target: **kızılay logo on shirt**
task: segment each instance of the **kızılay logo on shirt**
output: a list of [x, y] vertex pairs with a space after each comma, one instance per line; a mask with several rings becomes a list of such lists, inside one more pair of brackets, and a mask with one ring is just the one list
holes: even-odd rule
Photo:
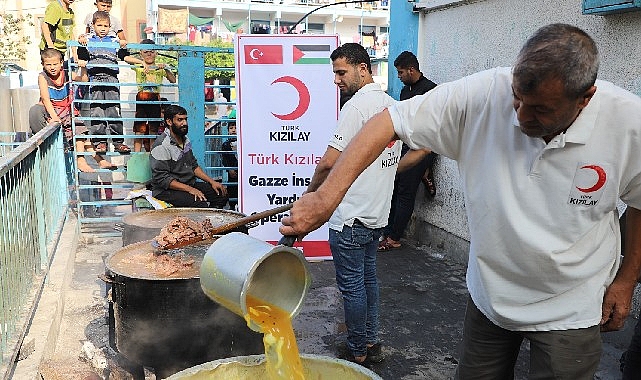
[[597, 205], [601, 197], [608, 179], [607, 172], [603, 165], [584, 163], [579, 163], [576, 170], [569, 196], [568, 203], [571, 205], [593, 207]]

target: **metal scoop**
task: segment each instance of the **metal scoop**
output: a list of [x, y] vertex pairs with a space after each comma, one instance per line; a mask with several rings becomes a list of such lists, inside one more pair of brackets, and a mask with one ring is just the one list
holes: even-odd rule
[[[260, 212], [217, 226], [210, 230], [210, 234], [215, 235], [222, 235], [232, 230], [250, 223], [255, 222], [263, 218], [275, 215], [290, 210], [294, 203], [290, 203], [278, 207]], [[211, 241], [212, 242], [217, 239], [203, 239], [197, 236], [196, 238], [179, 242], [179, 243], [161, 246], [156, 240], [152, 240], [152, 247], [162, 250], [170, 250], [190, 245], [199, 242]]]

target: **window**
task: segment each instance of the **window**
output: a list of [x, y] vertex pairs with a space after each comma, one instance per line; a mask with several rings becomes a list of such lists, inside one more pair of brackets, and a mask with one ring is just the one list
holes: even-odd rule
[[309, 34], [324, 34], [324, 24], [314, 23], [308, 23], [308, 27], [307, 32]]
[[250, 31], [251, 34], [271, 34], [271, 30], [270, 21], [266, 20], [252, 20]]
[[360, 25], [359, 26], [359, 34], [371, 35], [375, 35], [376, 31], [376, 26]]
[[[324, 24], [316, 23], [309, 23], [307, 24], [303, 21], [296, 25], [296, 27], [292, 33], [295, 34], [324, 34], [325, 32], [324, 28]], [[284, 21], [280, 21], [280, 28], [278, 31], [279, 34], [283, 34], [287, 33], [289, 29], [295, 22]]]
[[602, 15], [632, 11], [641, 10], [641, 0], [583, 0], [583, 14], [593, 14]]

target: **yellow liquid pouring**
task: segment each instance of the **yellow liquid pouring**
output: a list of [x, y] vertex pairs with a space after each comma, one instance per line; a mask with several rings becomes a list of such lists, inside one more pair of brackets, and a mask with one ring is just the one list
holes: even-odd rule
[[261, 331], [264, 335], [263, 339], [265, 350], [267, 369], [271, 380], [304, 380], [305, 378], [303, 373], [302, 364], [298, 349], [289, 314], [285, 310], [250, 296], [246, 299], [248, 314], [244, 316], [249, 325], [250, 321], [259, 326]]

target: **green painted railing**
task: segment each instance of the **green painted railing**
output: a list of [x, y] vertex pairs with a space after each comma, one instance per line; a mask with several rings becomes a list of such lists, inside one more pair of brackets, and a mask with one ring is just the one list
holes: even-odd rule
[[65, 170], [65, 156], [63, 149], [60, 127], [52, 126], [42, 130], [31, 138], [0, 157], [0, 373], [6, 373], [15, 359], [38, 295], [42, 287], [52, 255], [67, 214], [69, 194]]

